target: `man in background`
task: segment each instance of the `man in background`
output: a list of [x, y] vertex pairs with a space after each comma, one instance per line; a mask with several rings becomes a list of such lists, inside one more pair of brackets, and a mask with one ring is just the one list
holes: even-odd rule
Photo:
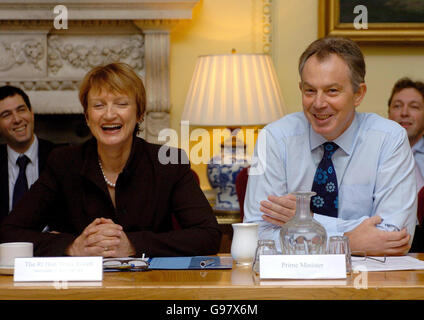
[[52, 142], [38, 138], [34, 133], [34, 114], [27, 94], [19, 88], [11, 86], [2, 86], [0, 89], [0, 135], [7, 144], [0, 144], [0, 222], [7, 216], [14, 206], [33, 183], [37, 180], [50, 152], [55, 146]]
[[406, 129], [410, 145], [414, 155], [417, 171], [417, 186], [418, 192], [424, 185], [424, 141], [423, 137], [424, 131], [424, 83], [420, 81], [413, 81], [409, 78], [405, 77], [397, 81], [394, 86], [388, 102], [389, 109], [388, 111], [389, 119], [393, 120], [397, 122]]
[[[414, 81], [407, 77], [398, 80], [393, 87], [388, 103], [388, 111], [389, 119], [393, 120], [397, 122], [406, 129], [410, 145], [415, 159], [417, 187], [417, 192], [420, 192], [424, 185], [424, 140], [423, 136], [424, 132], [424, 83], [420, 81]], [[416, 227], [415, 234], [411, 249], [411, 252], [420, 252], [424, 251], [424, 237], [422, 227], [422, 214], [418, 213], [418, 223]]]

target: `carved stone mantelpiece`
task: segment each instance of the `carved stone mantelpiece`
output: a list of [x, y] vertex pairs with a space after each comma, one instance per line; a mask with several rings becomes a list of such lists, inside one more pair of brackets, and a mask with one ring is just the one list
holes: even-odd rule
[[13, 33], [13, 35], [8, 36], [0, 35], [0, 77], [10, 76], [13, 72], [14, 77], [22, 77], [24, 78], [28, 76], [26, 69], [31, 69], [32, 76], [38, 77], [46, 75], [46, 54], [45, 35], [41, 34], [31, 34], [30, 38], [27, 34], [23, 33], [21, 34]]
[[78, 98], [78, 86], [85, 73], [94, 66], [113, 61], [122, 61], [131, 65], [144, 81], [147, 94], [147, 104], [143, 134], [148, 141], [158, 143], [157, 136], [160, 130], [169, 127], [170, 102], [169, 97], [169, 61], [170, 31], [180, 19], [191, 19], [191, 13], [198, 0], [69, 0], [60, 2], [66, 9], [68, 20], [66, 29], [55, 29], [54, 20], [59, 15], [53, 9], [59, 4], [57, 0], [2, 0], [0, 4], [0, 85], [10, 84], [21, 87], [27, 92], [31, 100], [35, 114], [50, 114], [83, 113]]

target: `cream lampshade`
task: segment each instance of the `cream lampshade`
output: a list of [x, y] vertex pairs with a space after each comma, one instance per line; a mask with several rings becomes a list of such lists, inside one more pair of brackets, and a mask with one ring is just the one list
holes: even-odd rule
[[[243, 126], [258, 126], [265, 125], [282, 117], [285, 113], [283, 100], [271, 57], [265, 54], [224, 54], [220, 55], [205, 55], [198, 58], [191, 84], [187, 96], [181, 120], [188, 121], [191, 126], [206, 127], [218, 127], [239, 128]], [[238, 210], [239, 206], [235, 186], [235, 179], [239, 171], [250, 165], [246, 159], [240, 161], [240, 157], [235, 158], [235, 150], [231, 151], [233, 161], [218, 161], [223, 158], [222, 154], [214, 156], [208, 166], [208, 176], [210, 184], [217, 192], [215, 210]]]
[[224, 54], [202, 56], [198, 58], [185, 104], [182, 119], [190, 121], [190, 125], [201, 126], [219, 126], [234, 127], [264, 125], [278, 119], [284, 115], [284, 105], [271, 57], [265, 54]]

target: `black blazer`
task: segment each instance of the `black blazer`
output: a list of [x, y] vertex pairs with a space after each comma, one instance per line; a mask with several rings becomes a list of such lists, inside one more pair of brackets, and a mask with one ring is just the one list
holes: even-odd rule
[[[9, 190], [8, 171], [8, 167], [7, 144], [1, 144], [0, 147], [0, 222], [8, 215], [9, 211]], [[39, 159], [38, 164], [38, 170], [40, 174], [44, 167], [48, 156], [53, 149], [56, 145], [50, 141], [38, 138], [39, 144], [38, 155]]]
[[[38, 180], [24, 196], [17, 206], [5, 220], [0, 230], [0, 238], [2, 242], [25, 241], [34, 242], [34, 256], [64, 256], [67, 248], [94, 219], [102, 217], [111, 219], [121, 226], [136, 250], [136, 256], [173, 256], [214, 254], [218, 252], [221, 238], [221, 231], [210, 206], [194, 177], [190, 169], [185, 153], [178, 149], [172, 149], [173, 154], [184, 160], [185, 164], [163, 164], [158, 160], [161, 146], [148, 143], [142, 139], [135, 137], [128, 161], [117, 179], [115, 191], [116, 208], [114, 207], [98, 163], [97, 142], [93, 138], [81, 145], [59, 148], [52, 151], [47, 164]], [[173, 229], [172, 214], [174, 214], [182, 229], [177, 230]], [[60, 233], [40, 233], [45, 225]]]

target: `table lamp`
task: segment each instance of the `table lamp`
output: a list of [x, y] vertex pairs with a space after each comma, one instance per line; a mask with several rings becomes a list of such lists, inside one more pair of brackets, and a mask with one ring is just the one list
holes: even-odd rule
[[271, 57], [265, 54], [234, 54], [208, 55], [198, 57], [194, 72], [187, 96], [181, 120], [189, 121], [189, 125], [200, 127], [225, 127], [232, 130], [232, 137], [222, 142], [220, 153], [213, 156], [207, 167], [207, 175], [210, 183], [216, 192], [215, 210], [240, 210], [235, 185], [237, 174], [244, 168], [250, 166], [245, 153], [246, 147], [243, 142], [236, 139], [236, 130], [244, 126], [262, 126], [280, 118], [284, 115], [284, 105]]

